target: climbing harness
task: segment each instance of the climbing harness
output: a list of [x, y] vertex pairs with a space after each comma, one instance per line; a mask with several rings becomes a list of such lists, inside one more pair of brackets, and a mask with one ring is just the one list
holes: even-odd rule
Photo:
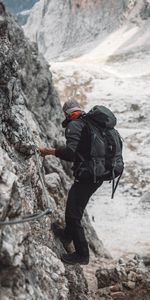
[[21, 217], [23, 218], [19, 219], [18, 219], [6, 221], [0, 221], [0, 226], [6, 225], [10, 225], [19, 224], [32, 221], [37, 220], [47, 215], [52, 213], [52, 209], [50, 207], [50, 203], [49, 198], [47, 194], [46, 188], [44, 182], [44, 177], [41, 171], [40, 164], [39, 156], [40, 156], [38, 151], [34, 147], [33, 153], [30, 155], [35, 155], [36, 162], [38, 174], [42, 185], [44, 196], [47, 204], [47, 208], [44, 211], [31, 214], [29, 214]]

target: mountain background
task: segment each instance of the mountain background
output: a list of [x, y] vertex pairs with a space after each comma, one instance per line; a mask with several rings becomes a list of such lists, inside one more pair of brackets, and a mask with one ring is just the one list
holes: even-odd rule
[[[81, 52], [86, 51], [87, 47], [91, 46], [91, 41], [93, 41], [95, 46], [97, 39], [102, 38], [108, 33], [112, 31], [123, 22], [123, 12], [126, 10], [129, 0], [113, 1], [102, 1], [66, 0], [64, 1], [60, 0], [56, 1], [52, 0], [28, 1], [14, 1], [5, 0], [3, 1], [15, 15], [20, 25], [25, 25], [25, 31], [32, 41], [36, 41], [39, 45], [39, 49], [48, 59], [57, 57], [63, 54], [62, 52], [68, 53], [68, 49], [71, 49], [70, 55], [79, 55]], [[35, 4], [32, 10], [33, 4]]]
[[[1, 186], [0, 209], [1, 220], [13, 220], [26, 214], [44, 210], [47, 205], [38, 175], [35, 157], [26, 158], [26, 154], [30, 154], [33, 145], [57, 146], [64, 144], [64, 133], [61, 127], [62, 115], [61, 106], [68, 97], [76, 97], [86, 111], [96, 104], [106, 105], [116, 114], [118, 122], [117, 127], [124, 141], [124, 150], [125, 170], [114, 199], [110, 200], [111, 186], [105, 183], [90, 200], [84, 219], [87, 237], [90, 245], [91, 259], [88, 266], [67, 267], [60, 262], [60, 254], [63, 250], [50, 231], [51, 222], [57, 218], [62, 225], [64, 221], [64, 210], [67, 192], [72, 180], [68, 164], [60, 161], [54, 157], [47, 157], [43, 165], [43, 172], [53, 214], [38, 222], [21, 225], [0, 227], [0, 300], [30, 299], [50, 299], [89, 300], [98, 299], [149, 300], [150, 289], [149, 284], [150, 247], [149, 243], [150, 229], [150, 170], [149, 161], [150, 105], [149, 101], [150, 89], [150, 0], [113, 1], [67, 0], [41, 0], [39, 1], [7, 1], [7, 12], [0, 11], [0, 109], [1, 145], [0, 182]], [[14, 13], [22, 27], [15, 23], [9, 13], [9, 9]]]
[[29, 12], [30, 10], [37, 1], [38, 0], [28, 0], [24, 1], [22, 0], [4, 0], [3, 3], [8, 7], [10, 11], [15, 17], [18, 23], [21, 25], [25, 24], [27, 21], [28, 15], [29, 17]]

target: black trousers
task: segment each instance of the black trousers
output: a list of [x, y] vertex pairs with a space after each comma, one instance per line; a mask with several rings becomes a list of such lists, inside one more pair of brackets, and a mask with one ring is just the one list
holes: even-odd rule
[[88, 257], [89, 253], [88, 244], [85, 237], [84, 230], [82, 226], [81, 221], [85, 208], [92, 194], [101, 186], [102, 182], [95, 183], [87, 182], [75, 181], [70, 190], [68, 196], [66, 207], [65, 217], [66, 225], [64, 232], [65, 236], [68, 241], [73, 241], [75, 249], [75, 250], [79, 255]]

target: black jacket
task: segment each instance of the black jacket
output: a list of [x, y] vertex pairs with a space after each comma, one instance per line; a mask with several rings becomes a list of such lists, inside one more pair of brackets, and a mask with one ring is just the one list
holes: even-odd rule
[[78, 117], [67, 121], [65, 121], [66, 125], [65, 135], [66, 139], [66, 145], [65, 147], [57, 148], [56, 151], [56, 156], [63, 160], [74, 162], [74, 168], [73, 166], [74, 172], [83, 158], [85, 160], [90, 160], [90, 150], [91, 146], [90, 135], [88, 132], [88, 126], [87, 128], [86, 123], [84, 120], [84, 114], [82, 114]]

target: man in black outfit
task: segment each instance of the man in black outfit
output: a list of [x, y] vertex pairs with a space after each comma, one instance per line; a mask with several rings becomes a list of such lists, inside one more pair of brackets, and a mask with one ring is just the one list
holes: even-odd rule
[[66, 145], [65, 147], [57, 148], [38, 148], [42, 156], [49, 155], [54, 155], [59, 158], [63, 160], [70, 161], [74, 163], [73, 168], [75, 180], [68, 194], [67, 205], [66, 203], [65, 219], [66, 225], [65, 229], [61, 229], [55, 222], [52, 226], [53, 231], [55, 235], [59, 237], [60, 240], [64, 245], [73, 241], [75, 249], [75, 252], [70, 254], [63, 254], [61, 258], [63, 262], [70, 264], [88, 264], [89, 260], [89, 251], [88, 244], [85, 237], [84, 230], [81, 224], [81, 220], [86, 206], [92, 194], [101, 186], [102, 182], [100, 180], [95, 183], [93, 182], [92, 178], [79, 178], [78, 174], [80, 174], [80, 165], [82, 160], [89, 161], [90, 159], [90, 151], [91, 145], [90, 134], [88, 134], [88, 129], [84, 120], [84, 116], [85, 114], [82, 110], [78, 102], [74, 99], [70, 99], [64, 104], [63, 108], [66, 118], [62, 125], [65, 129]]

